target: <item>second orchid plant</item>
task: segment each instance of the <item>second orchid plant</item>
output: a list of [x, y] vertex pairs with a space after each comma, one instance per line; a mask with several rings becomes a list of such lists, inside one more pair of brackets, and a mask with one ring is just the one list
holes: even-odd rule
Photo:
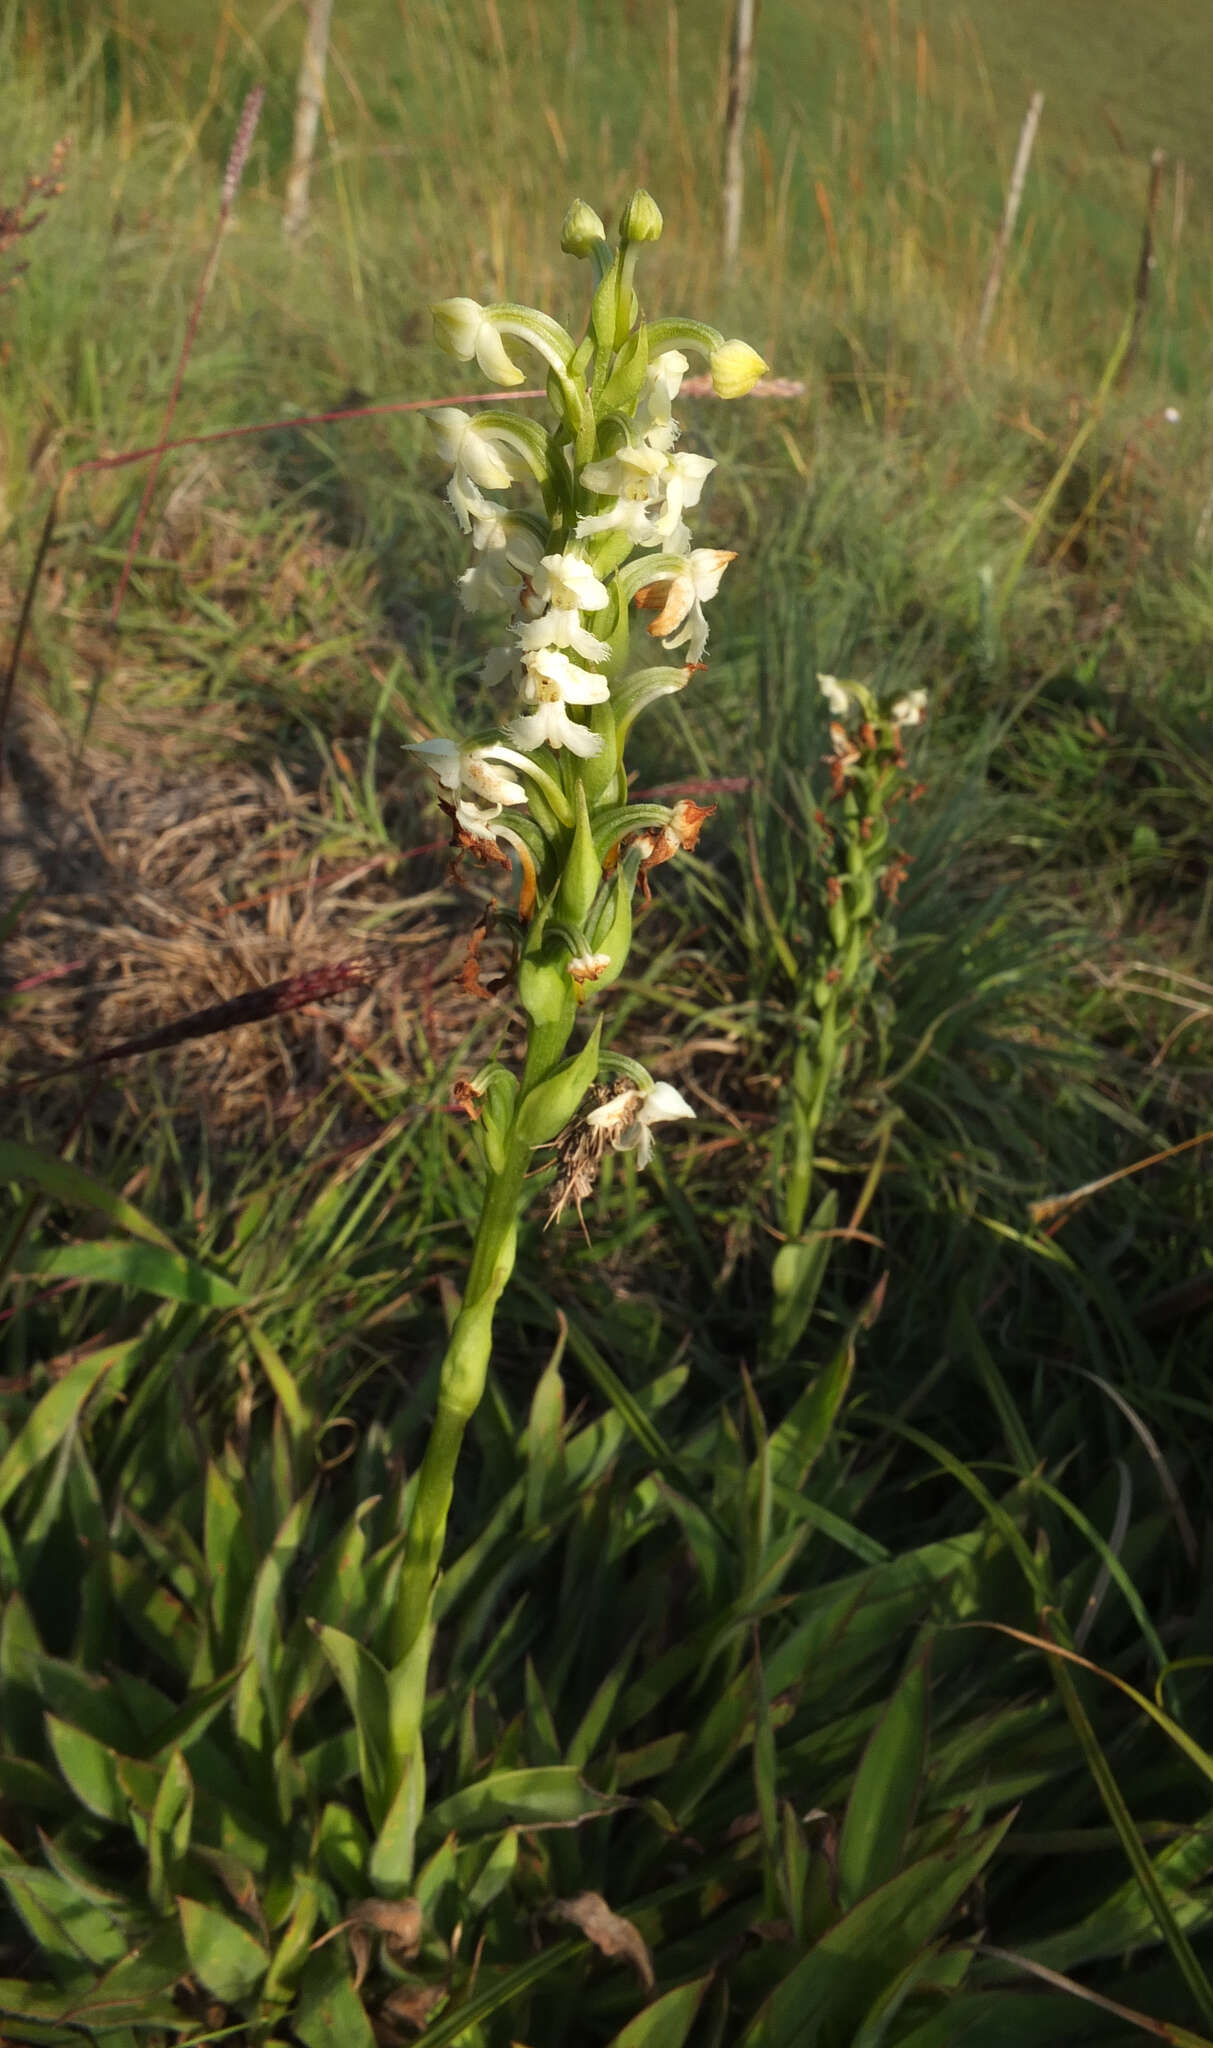
[[[435, 1586], [462, 1437], [486, 1387], [496, 1305], [512, 1271], [524, 1184], [538, 1147], [561, 1143], [555, 1208], [585, 1199], [607, 1147], [632, 1150], [643, 1167], [659, 1121], [694, 1114], [679, 1092], [626, 1057], [601, 1051], [599, 1021], [573, 1046], [581, 1009], [622, 974], [632, 939], [633, 894], [652, 868], [695, 843], [708, 810], [693, 803], [629, 803], [624, 754], [632, 723], [652, 702], [684, 688], [703, 663], [709, 635], [704, 611], [734, 554], [693, 544], [688, 523], [714, 462], [681, 449], [673, 406], [694, 355], [706, 359], [713, 390], [726, 400], [747, 393], [768, 367], [752, 348], [688, 317], [645, 321], [634, 289], [638, 252], [663, 230], [656, 202], [641, 190], [624, 207], [614, 248], [593, 208], [576, 201], [564, 221], [561, 248], [593, 266], [589, 325], [579, 342], [543, 311], [456, 297], [433, 308], [443, 347], [506, 389], [524, 380], [508, 344], [537, 354], [545, 368], [551, 420], [547, 427], [504, 408], [435, 410], [429, 417], [451, 476], [447, 496], [475, 557], [459, 585], [467, 609], [508, 614], [509, 626], [485, 665], [485, 680], [510, 694], [497, 728], [464, 739], [433, 737], [414, 749], [433, 775], [459, 852], [511, 873], [514, 901], [493, 911], [513, 945], [513, 979], [528, 1031], [520, 1075], [494, 1060], [460, 1091], [479, 1137], [485, 1172], [482, 1208], [465, 1288], [440, 1373], [437, 1406], [408, 1515], [390, 1680], [395, 1823], [407, 1829], [425, 1797], [420, 1728]], [[635, 608], [653, 613], [647, 632], [670, 659], [633, 662], [630, 630]], [[508, 495], [518, 483], [531, 484], [531, 504], [517, 508]]]

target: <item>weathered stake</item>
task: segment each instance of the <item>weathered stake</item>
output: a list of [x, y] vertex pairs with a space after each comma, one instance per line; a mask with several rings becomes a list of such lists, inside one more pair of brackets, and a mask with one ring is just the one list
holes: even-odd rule
[[975, 349], [978, 356], [982, 352], [1000, 288], [1005, 261], [1018, 214], [1030, 159], [1044, 102], [1043, 92], [1035, 91], [1032, 97], [1022, 126], [1000, 230], [985, 287], [977, 324]]
[[300, 232], [307, 220], [310, 174], [320, 113], [323, 104], [329, 35], [333, 0], [308, 0], [308, 19], [297, 89], [292, 161], [287, 183], [284, 213], [284, 229], [289, 234]]
[[1152, 152], [1141, 246], [1135, 281], [1131, 333], [1120, 370], [1118, 382], [1123, 383], [1127, 377], [1137, 353], [1147, 311], [1152, 275], [1156, 261], [1154, 250], [1154, 230], [1166, 153], [1159, 147]]
[[743, 207], [744, 163], [743, 148], [746, 113], [752, 83], [755, 0], [736, 0], [731, 42], [728, 97], [725, 126], [725, 146], [722, 197], [723, 201], [722, 255], [726, 272], [734, 265], [739, 246]]

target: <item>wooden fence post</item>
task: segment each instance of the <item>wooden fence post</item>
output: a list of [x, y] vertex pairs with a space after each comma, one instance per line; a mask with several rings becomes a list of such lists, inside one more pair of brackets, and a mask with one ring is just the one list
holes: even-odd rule
[[1044, 100], [1043, 92], [1035, 91], [1032, 97], [1022, 126], [1001, 226], [985, 287], [978, 319], [975, 348], [978, 355], [982, 352], [999, 291], [1006, 257], [1015, 225]]
[[287, 234], [295, 234], [305, 225], [308, 213], [309, 183], [317, 128], [324, 95], [324, 84], [333, 0], [307, 0], [308, 14], [303, 53], [297, 87], [292, 162], [287, 182], [283, 224]]
[[736, 0], [731, 41], [728, 97], [725, 126], [722, 254], [725, 271], [732, 270], [738, 251], [741, 230], [744, 174], [743, 140], [747, 107], [752, 82], [755, 0]]
[[1135, 281], [1131, 332], [1117, 381], [1124, 384], [1138, 350], [1147, 310], [1152, 276], [1156, 260], [1154, 252], [1154, 227], [1160, 195], [1165, 152], [1157, 147], [1152, 154], [1141, 245]]

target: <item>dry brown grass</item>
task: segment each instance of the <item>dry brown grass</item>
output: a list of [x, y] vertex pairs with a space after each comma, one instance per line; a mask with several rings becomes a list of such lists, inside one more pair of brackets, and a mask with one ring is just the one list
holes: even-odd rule
[[[480, 907], [448, 886], [439, 844], [357, 851], [346, 859], [321, 850], [334, 822], [323, 787], [301, 789], [278, 762], [267, 772], [231, 764], [191, 773], [180, 749], [143, 747], [133, 758], [113, 720], [102, 720], [77, 766], [65, 733], [46, 711], [26, 703], [9, 746], [9, 776], [0, 804], [0, 881], [5, 899], [32, 891], [2, 958], [4, 982], [13, 1004], [5, 1063], [10, 1077], [43, 1077], [33, 1097], [37, 1127], [48, 1135], [73, 1120], [89, 1076], [50, 1080], [58, 1067], [280, 979], [371, 952], [379, 971], [371, 988], [147, 1057], [171, 1064], [158, 1078], [181, 1111], [221, 1133], [242, 1126], [312, 1128], [308, 1109], [326, 1095], [338, 1135], [365, 1122], [368, 1091], [411, 1089], [466, 1036], [480, 1012], [458, 985], [465, 940]], [[114, 1089], [141, 1094], [141, 1063], [133, 1058], [105, 1071], [90, 1113], [104, 1120]]]

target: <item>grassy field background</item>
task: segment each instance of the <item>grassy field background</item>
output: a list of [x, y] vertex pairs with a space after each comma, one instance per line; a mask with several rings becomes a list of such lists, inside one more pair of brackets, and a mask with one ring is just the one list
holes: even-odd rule
[[[456, 291], [579, 311], [558, 222], [578, 191], [608, 216], [637, 181], [661, 200], [667, 230], [646, 271], [646, 310], [686, 309], [751, 339], [803, 397], [685, 405], [688, 442], [719, 457], [701, 538], [740, 550], [714, 611], [711, 670], [637, 735], [637, 786], [721, 783], [701, 859], [665, 871], [607, 1035], [692, 1096], [698, 1119], [652, 1174], [606, 1173], [589, 1234], [527, 1226], [495, 1376], [456, 1502], [428, 1814], [408, 1874], [373, 1862], [359, 1718], [315, 1652], [309, 1617], [378, 1647], [393, 1541], [478, 1197], [449, 1089], [518, 1022], [465, 996], [457, 976], [480, 896], [458, 892], [403, 740], [493, 717], [476, 677], [486, 635], [453, 602], [462, 555], [421, 422], [388, 414], [187, 447], [166, 457], [117, 621], [110, 617], [147, 470], [112, 467], [65, 483], [8, 709], [0, 831], [8, 1127], [0, 1660], [0, 2029], [17, 2039], [198, 2040], [244, 2025], [316, 2048], [403, 2037], [407, 1996], [435, 2040], [658, 2042], [786, 2042], [815, 1998], [826, 2044], [1212, 2038], [1207, 1690], [1211, 1266], [1206, 1130], [1213, 1068], [1211, 194], [1199, 5], [837, 9], [766, 0], [747, 153], [746, 245], [729, 280], [717, 260], [727, 7], [338, 0], [310, 229], [289, 247], [280, 226], [301, 28], [297, 9], [27, 4], [0, 15], [0, 202], [70, 133], [62, 196], [8, 259], [30, 267], [0, 302], [0, 629], [11, 646], [51, 493], [73, 464], [157, 441], [243, 95], [262, 83], [267, 101], [175, 414], [177, 435], [465, 390], [431, 342], [427, 302]], [[820, 669], [930, 690], [894, 943], [822, 1137], [820, 1172], [858, 1238], [832, 1244], [811, 1328], [791, 1362], [761, 1370], [778, 1165], [804, 958], [822, 919]], [[371, 953], [378, 978], [337, 1002], [67, 1078], [58, 1065], [290, 974]], [[572, 1767], [600, 1798], [638, 1785], [654, 1807], [548, 1834], [493, 1822], [494, 1773]], [[550, 1902], [592, 1888], [631, 1916], [654, 1952], [659, 2000], [699, 1985], [682, 2035], [622, 1970], [544, 1922]], [[974, 329], [1020, 120], [1035, 86], [1046, 106], [997, 313], [980, 359]], [[381, 1936], [360, 1995], [345, 1938], [310, 1949], [358, 1900], [407, 1888], [425, 1911], [419, 1952]], [[970, 1879], [895, 1965], [877, 1880], [943, 1898], [959, 1842], [981, 1843]], [[1124, 376], [1105, 378], [1132, 306], [1152, 149], [1166, 150], [1145, 324]], [[847, 2001], [822, 1959], [869, 1912], [878, 2008]], [[1008, 1636], [991, 1622], [1069, 1647], [1164, 1712]], [[1031, 1205], [1117, 1174], [1098, 1195], [1034, 1222]], [[216, 1964], [195, 1907], [237, 1928]], [[148, 1944], [145, 1974], [96, 1985]], [[177, 1714], [180, 1772], [158, 1741]]]

